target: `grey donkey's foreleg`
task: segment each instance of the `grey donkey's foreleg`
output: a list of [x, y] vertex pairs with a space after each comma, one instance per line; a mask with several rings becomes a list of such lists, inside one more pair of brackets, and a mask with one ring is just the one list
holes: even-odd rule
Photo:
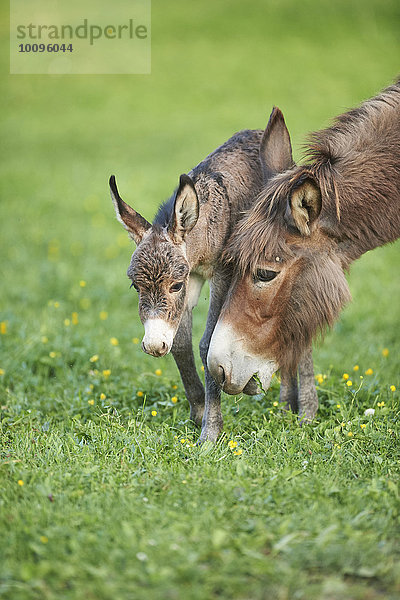
[[222, 276], [210, 281], [210, 302], [205, 331], [200, 343], [200, 355], [204, 366], [205, 378], [205, 408], [201, 433], [199, 441], [204, 443], [207, 439], [212, 442], [216, 441], [223, 428], [223, 419], [221, 411], [221, 388], [214, 380], [208, 371], [207, 362], [207, 356], [211, 338], [229, 287], [229, 281]]
[[318, 399], [315, 384], [312, 351], [311, 347], [303, 355], [298, 367], [298, 380], [297, 373], [291, 374], [281, 370], [280, 402], [285, 403], [286, 407], [294, 412], [299, 412], [300, 421], [311, 421], [314, 417], [318, 408]]
[[184, 312], [178, 329], [176, 333], [171, 351], [176, 363], [183, 383], [186, 395], [190, 405], [190, 417], [198, 426], [202, 425], [203, 416], [204, 412], [205, 398], [204, 388], [197, 373], [193, 351], [192, 342], [192, 311], [190, 307], [187, 307]]

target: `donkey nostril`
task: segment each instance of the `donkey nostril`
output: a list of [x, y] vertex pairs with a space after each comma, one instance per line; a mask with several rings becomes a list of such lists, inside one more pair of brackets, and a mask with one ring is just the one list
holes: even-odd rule
[[165, 352], [167, 349], [167, 344], [164, 342], [162, 342], [162, 348], [161, 346], [162, 352]]
[[220, 385], [223, 386], [224, 382], [225, 382], [225, 373], [224, 369], [220, 364], [218, 367], [218, 377]]
[[142, 349], [145, 353], [149, 353], [147, 351], [147, 349], [143, 341], [142, 341], [141, 345]]

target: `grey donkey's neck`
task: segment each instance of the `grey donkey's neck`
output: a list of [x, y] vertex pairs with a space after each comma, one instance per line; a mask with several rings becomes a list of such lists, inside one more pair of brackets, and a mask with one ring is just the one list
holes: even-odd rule
[[[200, 205], [200, 213], [207, 211], [211, 202], [218, 202], [221, 198], [213, 198], [213, 192], [217, 187], [219, 195], [225, 194], [233, 208], [233, 215], [239, 210], [246, 210], [252, 198], [251, 194], [254, 186], [262, 186], [262, 176], [259, 157], [259, 149], [263, 130], [244, 130], [235, 134], [227, 141], [210, 154], [188, 173], [194, 182]], [[167, 227], [172, 219], [176, 189], [171, 197], [160, 206], [153, 221], [153, 226]], [[227, 214], [219, 216], [227, 219]], [[250, 175], [249, 180], [245, 179]]]

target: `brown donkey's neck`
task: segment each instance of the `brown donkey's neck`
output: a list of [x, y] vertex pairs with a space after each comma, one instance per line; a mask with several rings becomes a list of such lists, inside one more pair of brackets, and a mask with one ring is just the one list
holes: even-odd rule
[[395, 240], [400, 236], [400, 80], [377, 96], [339, 117], [333, 126], [311, 135], [311, 144], [307, 147], [308, 164], [299, 168], [300, 173], [311, 172], [320, 184], [323, 206], [320, 218], [320, 226], [337, 239], [339, 252], [345, 266], [369, 250]]

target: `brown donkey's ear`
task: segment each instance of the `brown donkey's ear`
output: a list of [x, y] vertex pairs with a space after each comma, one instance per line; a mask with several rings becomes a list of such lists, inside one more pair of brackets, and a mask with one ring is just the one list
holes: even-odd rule
[[179, 186], [176, 194], [173, 214], [168, 229], [175, 243], [180, 243], [196, 224], [199, 216], [199, 203], [196, 191], [192, 180], [188, 175], [182, 174], [180, 178]]
[[279, 108], [274, 107], [270, 116], [269, 121], [263, 135], [260, 146], [260, 156], [263, 172], [264, 181], [276, 174], [284, 171], [294, 166], [290, 136], [282, 113]]
[[303, 236], [310, 236], [310, 225], [320, 214], [322, 203], [320, 190], [316, 182], [312, 178], [307, 178], [299, 185], [293, 188], [288, 201], [288, 205], [286, 213], [286, 220], [290, 223], [290, 216], [293, 220], [294, 224]]
[[119, 194], [114, 175], [110, 177], [109, 183], [111, 196], [115, 209], [117, 218], [127, 231], [129, 232], [130, 236], [136, 244], [139, 244], [147, 230], [151, 227], [151, 224], [132, 208], [128, 204], [123, 201]]

